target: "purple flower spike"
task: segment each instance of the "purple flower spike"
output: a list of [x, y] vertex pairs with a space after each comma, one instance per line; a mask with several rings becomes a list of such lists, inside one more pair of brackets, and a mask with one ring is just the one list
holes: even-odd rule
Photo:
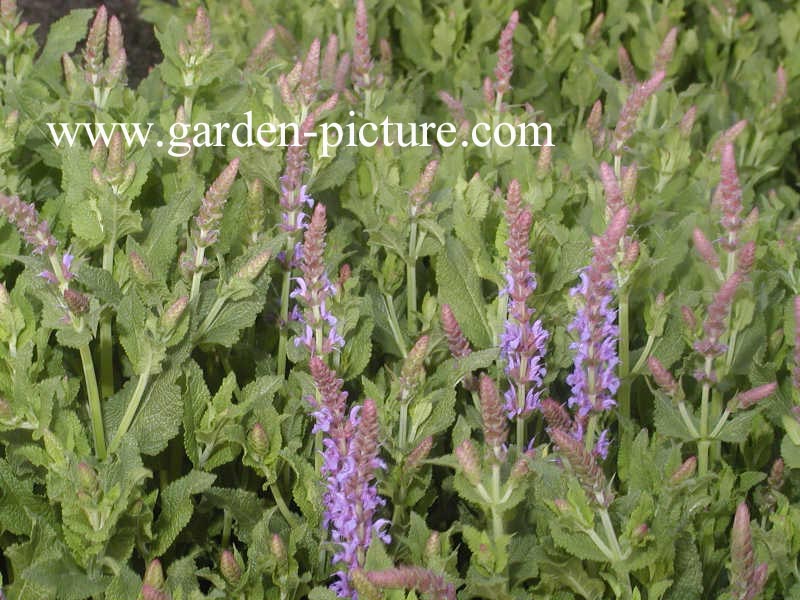
[[[568, 329], [576, 334], [576, 339], [570, 346], [576, 352], [573, 371], [566, 380], [573, 390], [567, 404], [576, 411], [576, 420], [581, 432], [590, 414], [605, 411], [615, 407], [614, 396], [619, 386], [619, 380], [616, 374], [618, 328], [616, 324], [616, 311], [612, 306], [615, 284], [612, 267], [614, 258], [627, 226], [628, 218], [628, 208], [623, 208], [614, 215], [604, 235], [596, 239], [592, 263], [580, 274], [580, 283], [570, 292], [581, 300], [581, 305], [574, 320]], [[596, 449], [601, 456], [608, 447], [605, 438], [602, 434]]]
[[522, 209], [519, 183], [515, 179], [509, 185], [505, 216], [509, 226], [509, 237], [507, 244], [509, 251], [506, 276], [507, 285], [503, 292], [509, 295], [508, 314], [500, 340], [500, 354], [505, 363], [505, 369], [510, 385], [504, 396], [506, 413], [510, 419], [529, 414], [538, 407], [543, 381], [546, 374], [544, 359], [549, 332], [544, 329], [540, 320], [533, 321], [533, 309], [528, 306], [528, 302], [536, 288], [536, 280], [531, 268], [529, 247], [532, 216], [530, 212]]

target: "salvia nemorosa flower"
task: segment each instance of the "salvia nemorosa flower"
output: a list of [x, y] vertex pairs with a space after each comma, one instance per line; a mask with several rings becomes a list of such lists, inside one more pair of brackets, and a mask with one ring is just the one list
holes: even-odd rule
[[498, 96], [502, 96], [508, 92], [511, 88], [510, 81], [513, 71], [513, 63], [514, 59], [513, 46], [513, 40], [514, 32], [519, 22], [519, 13], [515, 10], [511, 14], [507, 24], [501, 33], [500, 37], [497, 62], [494, 73], [494, 91]]
[[222, 220], [224, 207], [227, 201], [238, 171], [239, 158], [232, 160], [219, 175], [206, 192], [195, 220], [195, 226], [193, 230], [193, 240], [198, 247], [209, 247], [217, 240], [220, 225]]
[[[441, 310], [441, 319], [442, 327], [447, 344], [451, 354], [455, 359], [461, 359], [465, 358], [471, 354], [472, 350], [468, 341], [464, 335], [458, 322], [451, 308], [448, 304], [443, 304]], [[475, 383], [474, 376], [470, 373], [465, 376], [463, 382], [465, 389], [470, 390], [474, 389]]]
[[677, 382], [672, 375], [655, 356], [648, 356], [647, 364], [656, 383], [667, 395], [674, 396], [678, 394], [680, 390]]
[[716, 158], [720, 156], [725, 146], [733, 143], [736, 139], [744, 130], [748, 124], [748, 120], [740, 120], [728, 129], [723, 132], [715, 143], [710, 154], [712, 158]]
[[479, 383], [479, 390], [481, 417], [483, 428], [484, 440], [489, 449], [494, 460], [502, 460], [505, 454], [504, 449], [508, 436], [508, 422], [505, 416], [498, 392], [493, 380], [487, 374], [482, 374]]
[[731, 564], [730, 573], [732, 597], [736, 600], [752, 600], [760, 594], [766, 582], [768, 567], [767, 563], [763, 563], [757, 566], [755, 564], [750, 525], [750, 513], [746, 503], [742, 501], [737, 508], [731, 534]]
[[723, 146], [720, 164], [721, 179], [715, 194], [715, 203], [720, 207], [722, 214], [720, 222], [728, 237], [722, 242], [724, 247], [731, 253], [737, 249], [737, 235], [743, 224], [741, 215], [742, 209], [742, 192], [736, 167], [734, 148], [733, 143], [728, 143]]
[[696, 456], [690, 456], [674, 471], [670, 477], [670, 483], [673, 485], [678, 485], [683, 482], [692, 477], [695, 473], [697, 465], [697, 460]]
[[788, 85], [786, 72], [783, 65], [779, 65], [776, 72], [776, 81], [774, 94], [770, 104], [776, 106], [782, 103], [786, 99], [787, 95]]
[[625, 85], [632, 87], [638, 83], [638, 79], [629, 54], [624, 46], [619, 46], [617, 53], [618, 65], [620, 73], [621, 79]]
[[427, 595], [433, 600], [455, 600], [456, 596], [453, 584], [447, 582], [443, 576], [421, 567], [411, 566], [402, 566], [383, 570], [366, 572], [366, 577], [372, 584], [381, 589], [413, 589]]
[[679, 123], [679, 132], [684, 138], [689, 137], [693, 129], [697, 114], [697, 105], [691, 105], [684, 114]]
[[[103, 99], [99, 91], [101, 87], [105, 89], [107, 98], [107, 91], [124, 77], [127, 61], [126, 52], [124, 48], [121, 26], [119, 20], [113, 16], [109, 19], [105, 6], [101, 5], [98, 9], [88, 33], [83, 53], [85, 78], [88, 84], [97, 89], [94, 100], [100, 104]], [[104, 61], [104, 53], [108, 54]]]
[[413, 471], [418, 468], [421, 464], [428, 456], [433, 446], [433, 440], [432, 436], [427, 436], [407, 455], [404, 464], [406, 471]]
[[586, 123], [586, 128], [590, 135], [595, 146], [601, 147], [605, 144], [606, 132], [602, 125], [603, 106], [602, 101], [598, 99], [593, 105]]
[[60, 304], [65, 311], [65, 321], [70, 322], [87, 311], [89, 306], [89, 298], [84, 294], [68, 287], [75, 276], [72, 270], [74, 257], [70, 252], [59, 254], [57, 241], [51, 233], [47, 222], [40, 219], [38, 212], [33, 204], [23, 202], [19, 197], [0, 194], [0, 210], [17, 229], [20, 235], [31, 248], [33, 254], [43, 256], [47, 261], [47, 266], [38, 275], [54, 287]]
[[[589, 266], [581, 272], [579, 284], [571, 290], [571, 294], [579, 298], [580, 304], [575, 318], [568, 329], [576, 334], [577, 338], [570, 346], [576, 352], [573, 371], [566, 380], [572, 389], [568, 404], [576, 413], [576, 436], [584, 434], [584, 425], [590, 414], [608, 410], [616, 405], [614, 397], [620, 383], [615, 369], [619, 361], [617, 353], [618, 328], [616, 324], [616, 310], [612, 307], [615, 284], [613, 262], [628, 224], [628, 210], [624, 207], [613, 216], [604, 234], [595, 240], [593, 257]], [[596, 449], [602, 456], [606, 437], [601, 436], [602, 443]]]
[[693, 231], [693, 241], [695, 249], [707, 264], [714, 269], [718, 269], [720, 266], [719, 258], [710, 240], [709, 240], [701, 229], [695, 228]]
[[253, 49], [247, 59], [245, 66], [245, 70], [249, 72], [261, 72], [265, 70], [273, 54], [273, 50], [276, 38], [276, 32], [275, 28], [270, 28], [265, 33]]
[[414, 218], [424, 211], [426, 207], [423, 203], [427, 198], [430, 192], [439, 164], [439, 160], [432, 160], [427, 164], [414, 188], [411, 191], [409, 197], [409, 209], [411, 218]]
[[423, 334], [409, 351], [403, 363], [398, 381], [400, 388], [400, 401], [405, 403], [410, 402], [418, 391], [424, 381], [426, 373], [424, 366], [424, 361], [426, 357], [430, 337]]
[[290, 294], [292, 298], [299, 299], [303, 305], [302, 313], [296, 306], [292, 316], [304, 325], [304, 333], [295, 339], [295, 345], [305, 345], [312, 354], [327, 354], [344, 346], [344, 340], [337, 331], [337, 319], [330, 311], [327, 305], [330, 298], [335, 295], [336, 289], [329, 279], [325, 268], [324, 259], [326, 224], [326, 210], [324, 205], [317, 204], [307, 230], [304, 234], [304, 240], [301, 251], [301, 276], [295, 279], [296, 287]]
[[678, 28], [676, 27], [672, 27], [665, 37], [656, 55], [652, 70], [653, 72], [666, 71], [668, 66], [672, 59], [676, 46]]
[[343, 389], [343, 381], [316, 355], [310, 360], [310, 369], [320, 396], [320, 402], [314, 406], [315, 425], [312, 431], [324, 433], [322, 474], [327, 483], [323, 498], [324, 508], [323, 525], [330, 528], [331, 539], [337, 547], [332, 561], [342, 567], [337, 573], [337, 580], [331, 587], [342, 598], [356, 598], [347, 572], [362, 566], [374, 532], [387, 543], [391, 540], [385, 531], [388, 521], [374, 518], [376, 510], [385, 503], [378, 495], [374, 479], [376, 470], [386, 468], [378, 456], [378, 430], [377, 411], [374, 401], [366, 399], [361, 407], [355, 406], [346, 414], [347, 393]]
[[740, 272], [736, 271], [725, 281], [716, 293], [707, 309], [707, 315], [703, 325], [703, 338], [694, 343], [694, 347], [701, 355], [712, 358], [720, 355], [727, 350], [727, 346], [721, 342], [725, 331], [726, 325], [725, 321], [730, 310], [735, 295], [744, 278]]
[[289, 146], [287, 151], [285, 169], [279, 180], [280, 184], [280, 192], [279, 201], [282, 212], [281, 228], [293, 235], [304, 229], [306, 216], [303, 210], [304, 204], [313, 208], [313, 200], [307, 193], [306, 187], [303, 183], [303, 173], [306, 168], [306, 157], [307, 153], [306, 134], [313, 130], [316, 117], [312, 114], [307, 117], [298, 129], [297, 143]]
[[509, 387], [505, 394], [506, 413], [510, 419], [527, 415], [538, 407], [541, 389], [546, 372], [544, 358], [549, 333], [544, 328], [540, 320], [533, 320], [534, 310], [527, 304], [536, 288], [536, 279], [531, 267], [529, 246], [532, 216], [529, 210], [522, 208], [519, 183], [515, 180], [509, 184], [505, 214], [509, 229], [507, 244], [509, 252], [506, 268], [506, 286], [503, 292], [508, 295], [508, 313], [500, 339], [500, 354], [505, 363], [505, 372], [509, 380]]
[[600, 178], [603, 185], [606, 202], [606, 209], [607, 217], [610, 218], [625, 206], [623, 194], [616, 176], [612, 167], [604, 161], [600, 165]]
[[25, 241], [31, 246], [33, 254], [48, 255], [56, 250], [58, 243], [51, 233], [47, 221], [40, 220], [38, 213], [33, 203], [25, 203], [16, 196], [10, 196], [0, 195], [0, 208], [10, 223], [15, 226]]
[[607, 507], [611, 503], [612, 495], [606, 486], [606, 477], [597, 462], [594, 453], [587, 450], [583, 442], [575, 438], [571, 433], [558, 429], [550, 429], [549, 434], [562, 456], [567, 459], [571, 468], [589, 497]]
[[657, 91], [664, 79], [665, 74], [662, 70], [653, 74], [651, 78], [635, 86], [629, 95], [620, 113], [614, 133], [611, 148], [612, 153], [617, 155], [621, 154], [625, 144], [634, 132], [636, 121], [647, 100]]
[[731, 410], [742, 409], [746, 409], [752, 406], [775, 393], [777, 386], [777, 382], [771, 382], [739, 393], [731, 399], [729, 406]]
[[356, 5], [355, 18], [352, 69], [352, 80], [356, 87], [362, 89], [369, 89], [373, 84], [377, 85], [381, 85], [380, 76], [372, 78], [373, 62], [370, 47], [368, 29], [368, 19], [366, 7], [364, 0], [357, 0]]

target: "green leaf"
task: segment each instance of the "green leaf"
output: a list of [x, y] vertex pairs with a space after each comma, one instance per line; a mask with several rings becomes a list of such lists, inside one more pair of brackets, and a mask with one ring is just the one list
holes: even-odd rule
[[151, 554], [155, 557], [162, 555], [173, 543], [181, 531], [188, 523], [194, 511], [194, 505], [190, 496], [202, 493], [209, 489], [215, 480], [216, 475], [192, 469], [190, 473], [166, 486], [161, 496], [161, 512], [154, 525], [156, 538]]
[[464, 245], [456, 239], [449, 239], [445, 248], [439, 255], [437, 261], [436, 278], [439, 289], [439, 297], [442, 302], [450, 305], [464, 333], [474, 345], [481, 349], [491, 345], [492, 333], [486, 317], [487, 308], [482, 295], [480, 280]]

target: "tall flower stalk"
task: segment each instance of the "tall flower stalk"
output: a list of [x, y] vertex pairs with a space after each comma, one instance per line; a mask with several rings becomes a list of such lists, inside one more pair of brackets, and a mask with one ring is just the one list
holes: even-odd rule
[[379, 445], [379, 429], [376, 404], [367, 398], [362, 405], [353, 407], [347, 412], [347, 393], [342, 390], [343, 382], [317, 355], [311, 358], [311, 371], [320, 394], [320, 400], [314, 408], [315, 425], [313, 431], [324, 433], [324, 446], [321, 473], [326, 480], [326, 490], [323, 496], [324, 509], [323, 526], [330, 528], [331, 539], [337, 548], [332, 561], [340, 566], [336, 574], [337, 580], [330, 586], [340, 598], [358, 599], [350, 578], [352, 572], [364, 566], [367, 551], [372, 540], [373, 531], [386, 544], [391, 540], [385, 531], [388, 521], [375, 518], [375, 512], [386, 503], [378, 494], [374, 479], [376, 470], [386, 468], [378, 457]]
[[622, 208], [612, 217], [604, 234], [595, 240], [593, 257], [590, 265], [580, 273], [580, 282], [570, 293], [579, 300], [579, 307], [575, 318], [568, 329], [576, 334], [576, 339], [570, 346], [575, 352], [574, 369], [566, 379], [572, 390], [567, 404], [575, 411], [575, 437], [585, 441], [587, 449], [593, 447], [598, 455], [605, 457], [608, 449], [607, 431], [603, 431], [595, 441], [599, 415], [615, 406], [615, 394], [619, 386], [619, 379], [616, 370], [619, 361], [617, 350], [619, 330], [616, 324], [617, 313], [613, 306], [613, 293], [616, 286], [613, 270], [613, 263], [628, 223], [628, 208]]
[[304, 241], [300, 251], [301, 277], [296, 278], [296, 289], [289, 295], [301, 301], [303, 308], [301, 312], [296, 306], [292, 315], [305, 327], [303, 333], [294, 340], [295, 346], [303, 345], [313, 354], [324, 356], [343, 347], [344, 340], [337, 331], [337, 320], [327, 306], [328, 300], [336, 293], [336, 288], [329, 279], [324, 264], [324, 258], [326, 223], [326, 210], [324, 205], [317, 204], [308, 227], [304, 234]]
[[[27, 244], [32, 247], [32, 254], [44, 257], [46, 266], [39, 276], [49, 283], [64, 314], [63, 321], [80, 334], [86, 326], [83, 316], [89, 309], [89, 297], [70, 287], [70, 283], [75, 277], [71, 270], [74, 258], [69, 252], [61, 254], [58, 249], [58, 242], [51, 233], [47, 221], [41, 220], [35, 206], [31, 203], [22, 202], [17, 196], [0, 195], [0, 210], [17, 229]], [[89, 413], [96, 456], [102, 461], [106, 455], [106, 446], [100, 397], [94, 365], [88, 342], [80, 344], [79, 351], [83, 369], [87, 395]]]
[[525, 429], [525, 420], [538, 406], [546, 370], [544, 359], [549, 332], [545, 329], [539, 319], [533, 320], [534, 310], [528, 305], [537, 284], [531, 265], [529, 246], [532, 216], [529, 210], [522, 208], [521, 194], [518, 182], [514, 180], [509, 185], [505, 213], [505, 218], [509, 228], [507, 244], [509, 252], [506, 268], [506, 286], [502, 292], [507, 295], [507, 313], [500, 339], [500, 355], [505, 363], [505, 371], [510, 385], [505, 394], [505, 408], [508, 419], [516, 419], [516, 442], [521, 447], [526, 444]]

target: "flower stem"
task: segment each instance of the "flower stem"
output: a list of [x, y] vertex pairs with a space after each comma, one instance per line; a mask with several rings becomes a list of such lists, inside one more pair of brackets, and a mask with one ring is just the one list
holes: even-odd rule
[[203, 274], [201, 268], [204, 261], [205, 247], [201, 246], [197, 248], [197, 253], [195, 259], [195, 271], [192, 278], [190, 297], [190, 302], [195, 301], [198, 295]]
[[284, 269], [281, 292], [281, 300], [279, 318], [279, 328], [280, 332], [277, 361], [277, 373], [280, 378], [284, 378], [286, 373], [288, 334], [289, 303], [291, 276], [292, 271], [291, 262], [291, 258], [294, 248], [291, 235], [287, 240], [285, 249], [286, 263], [286, 269]]
[[390, 327], [396, 343], [402, 354], [403, 359], [407, 357], [407, 350], [400, 330], [399, 323], [394, 305], [394, 301], [391, 294], [384, 294], [384, 302], [387, 310]]
[[500, 465], [496, 462], [492, 464], [492, 510], [493, 536], [496, 544], [501, 539], [504, 534], [503, 519], [502, 511], [499, 509], [500, 495]]
[[289, 525], [290, 527], [294, 527], [296, 523], [295, 515], [290, 511], [277, 484], [274, 483], [269, 486], [270, 493], [271, 492], [276, 503], [277, 508]]
[[140, 375], [132, 396], [128, 403], [126, 410], [115, 434], [109, 446], [109, 452], [113, 453], [117, 450], [123, 437], [128, 431], [132, 423], [145, 391], [150, 377], [152, 365], [150, 356], [148, 359], [144, 372]]
[[698, 443], [698, 472], [701, 476], [706, 474], [708, 470], [708, 458], [710, 443], [708, 439], [709, 419], [709, 405], [710, 385], [708, 381], [711, 369], [711, 358], [707, 356], [705, 366], [706, 380], [703, 384], [701, 397], [700, 436]]
[[[102, 397], [107, 399], [113, 395], [114, 389], [113, 348], [113, 343], [111, 321], [111, 315], [106, 312], [102, 317], [100, 324], [99, 339], [100, 346], [99, 350], [100, 360], [100, 388], [102, 392]], [[103, 257], [103, 269], [113, 276], [113, 265], [115, 241], [112, 239], [109, 243], [104, 246]]]
[[98, 459], [104, 460], [106, 456], [105, 434], [104, 433], [102, 412], [95, 371], [91, 354], [88, 344], [85, 344], [80, 347], [80, 355], [83, 368], [89, 407], [89, 412], [91, 423], [95, 449], [95, 453]]
[[407, 305], [406, 309], [407, 319], [407, 328], [409, 332], [413, 334], [416, 330], [417, 294], [416, 267], [417, 221], [412, 219], [409, 241], [409, 254], [407, 258], [407, 284], [406, 288], [407, 294]]

